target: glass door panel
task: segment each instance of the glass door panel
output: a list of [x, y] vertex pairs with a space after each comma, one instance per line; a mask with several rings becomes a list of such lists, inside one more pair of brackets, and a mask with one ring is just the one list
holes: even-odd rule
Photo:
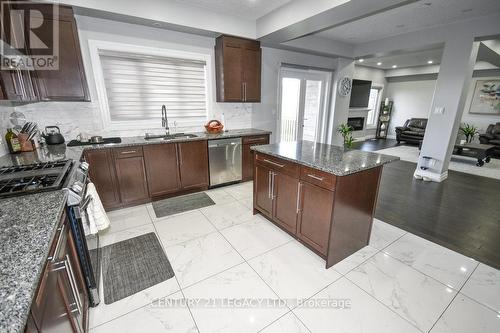
[[301, 79], [284, 77], [282, 80], [281, 113], [281, 126], [280, 130], [281, 136], [281, 141], [293, 141], [297, 140], [298, 129], [297, 122], [300, 112], [300, 103], [301, 83]]

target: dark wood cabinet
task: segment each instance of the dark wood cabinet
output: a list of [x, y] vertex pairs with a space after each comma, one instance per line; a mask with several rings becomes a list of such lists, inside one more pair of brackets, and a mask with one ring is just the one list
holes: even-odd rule
[[149, 197], [143, 156], [142, 147], [128, 147], [124, 148], [114, 149], [114, 160], [119, 191], [122, 204], [140, 203], [146, 201]]
[[25, 330], [27, 332], [86, 332], [88, 328], [88, 296], [86, 286], [81, 271], [75, 245], [67, 219], [65, 215], [58, 229], [50, 250], [47, 264], [44, 270], [32, 304], [30, 313]]
[[255, 165], [254, 191], [254, 204], [261, 212], [269, 217], [272, 217], [273, 201], [271, 195], [271, 191], [272, 173], [271, 169], [259, 164]]
[[330, 267], [367, 245], [369, 241], [381, 171], [381, 166], [341, 177], [313, 168], [301, 165], [273, 156], [258, 152], [254, 157], [254, 213], [260, 212], [278, 226], [285, 230], [326, 260], [326, 268]]
[[[90, 101], [87, 83], [84, 70], [80, 47], [77, 28], [72, 9], [70, 7], [60, 6], [58, 16], [54, 18], [51, 6], [47, 6], [47, 10], [43, 12], [43, 17], [46, 23], [41, 27], [47, 27], [51, 24], [57, 24], [59, 31], [59, 38], [58, 70], [43, 70], [37, 71], [37, 77], [40, 94], [40, 100], [45, 101]], [[51, 40], [52, 29], [44, 29], [42, 28], [37, 30], [37, 35], [43, 40]], [[36, 49], [30, 52], [36, 55]]]
[[117, 207], [120, 203], [120, 199], [116, 177], [114, 163], [112, 155], [112, 149], [99, 149], [97, 150], [89, 150], [85, 151], [85, 159], [89, 164], [89, 175], [91, 180], [94, 184], [99, 194], [99, 196], [105, 208], [110, 208]]
[[259, 41], [221, 35], [216, 40], [215, 52], [216, 62], [216, 76], [217, 102], [260, 102], [261, 96], [261, 49]]
[[329, 232], [332, 216], [334, 197], [334, 192], [322, 188], [303, 181], [299, 183], [299, 198], [297, 207], [299, 212], [297, 235], [301, 240], [309, 245], [326, 257], [327, 252]]
[[193, 141], [191, 142], [183, 142], [177, 144], [180, 175], [180, 181], [182, 189], [185, 190], [195, 188], [207, 187], [209, 183], [208, 166], [208, 148], [207, 141]]
[[177, 155], [177, 145], [173, 143], [169, 144], [147, 145], [143, 147], [148, 187], [150, 196], [153, 197], [169, 194], [178, 191], [180, 187], [179, 165]]
[[271, 193], [272, 191], [274, 205], [273, 210], [273, 220], [283, 228], [292, 233], [296, 233], [297, 227], [297, 199], [298, 179], [283, 173], [277, 172], [273, 172], [272, 188]]
[[[32, 102], [41, 101], [89, 101], [90, 97], [84, 70], [76, 24], [72, 8], [60, 5], [55, 13], [52, 5], [39, 4], [33, 3], [33, 9], [30, 13], [31, 17], [40, 17], [42, 25], [36, 29], [36, 35], [43, 44], [54, 46], [54, 54], [56, 58], [50, 58], [43, 63], [54, 63], [56, 69], [47, 69], [48, 65], [37, 68], [22, 68], [18, 66], [10, 70], [1, 70], [0, 85], [2, 98], [14, 101]], [[40, 56], [47, 57], [41, 52], [46, 52], [46, 49], [29, 47], [29, 43], [25, 42], [26, 47], [20, 52], [34, 59]], [[53, 41], [53, 26], [57, 26], [58, 42]], [[29, 31], [29, 27], [18, 27], [12, 31]], [[26, 40], [27, 36], [16, 36], [17, 39], [22, 38]], [[16, 9], [16, 4], [10, 4], [11, 9]], [[26, 4], [22, 4], [22, 9], [26, 9]], [[16, 20], [16, 22], [23, 22], [23, 20]], [[25, 24], [30, 23], [27, 19]]]
[[252, 146], [268, 144], [269, 142], [269, 134], [253, 136], [244, 137], [242, 141], [242, 181], [248, 181], [253, 179], [253, 153], [251, 149]]

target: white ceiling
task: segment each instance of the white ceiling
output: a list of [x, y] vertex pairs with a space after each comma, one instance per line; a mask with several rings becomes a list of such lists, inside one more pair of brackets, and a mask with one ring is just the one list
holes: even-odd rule
[[[440, 63], [443, 51], [441, 47], [437, 49], [425, 50], [421, 51], [411, 52], [406, 52], [404, 53], [366, 59], [363, 59], [363, 62], [359, 62], [359, 58], [356, 62], [356, 65], [360, 65], [365, 66], [383, 69], [392, 69], [392, 66], [396, 65], [398, 68], [402, 68], [420, 66], [424, 66], [429, 65], [427, 61], [431, 60], [433, 61], [432, 66]], [[381, 61], [382, 65], [376, 65]]]
[[275, 9], [293, 0], [167, 0], [170, 1], [190, 5], [228, 15], [241, 17], [254, 20], [267, 14]]
[[465, 20], [490, 14], [500, 11], [500, 0], [423, 0], [393, 9], [355, 21], [318, 33], [318, 35], [328, 38], [349, 43], [356, 44], [380, 39], [393, 36], [400, 34]]

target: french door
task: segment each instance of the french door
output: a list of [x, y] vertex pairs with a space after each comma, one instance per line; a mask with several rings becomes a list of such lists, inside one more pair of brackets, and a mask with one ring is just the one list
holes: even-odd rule
[[280, 74], [280, 103], [278, 125], [277, 133], [279, 141], [296, 141], [301, 140], [316, 141], [320, 141], [324, 134], [326, 121], [324, 121], [326, 107], [328, 100], [329, 85], [331, 77], [331, 72], [321, 71], [282, 68]]

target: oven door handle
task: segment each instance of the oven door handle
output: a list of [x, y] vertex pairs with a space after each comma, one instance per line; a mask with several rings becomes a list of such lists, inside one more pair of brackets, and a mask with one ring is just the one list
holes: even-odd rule
[[83, 211], [85, 211], [90, 203], [93, 199], [94, 198], [90, 195], [87, 195], [83, 203], [81, 204], [80, 205], [80, 209]]

